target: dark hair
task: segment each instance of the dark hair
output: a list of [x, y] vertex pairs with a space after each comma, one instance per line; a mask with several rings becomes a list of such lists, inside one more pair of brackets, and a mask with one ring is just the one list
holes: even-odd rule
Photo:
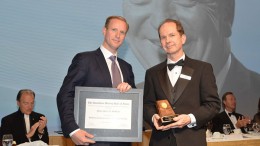
[[225, 108], [224, 101], [226, 100], [226, 96], [229, 95], [234, 95], [233, 92], [229, 92], [231, 91], [224, 93], [222, 97], [222, 106], [224, 110]]
[[122, 21], [126, 23], [127, 27], [127, 32], [129, 28], [129, 25], [124, 17], [120, 16], [110, 16], [106, 19], [105, 26], [103, 27], [108, 28], [108, 26], [111, 20], [113, 19], [117, 19]]
[[160, 36], [160, 32], [159, 34], [160, 29], [163, 24], [171, 22], [176, 24], [177, 31], [178, 31], [180, 35], [181, 35], [185, 34], [184, 29], [180, 21], [172, 19], [167, 19], [163, 21], [159, 26], [157, 32], [158, 30], [159, 38]]
[[24, 93], [33, 95], [34, 98], [35, 96], [34, 90], [33, 92], [31, 89], [22, 89], [18, 92], [17, 96], [16, 101], [20, 101], [20, 99], [22, 95], [23, 93], [24, 95]]

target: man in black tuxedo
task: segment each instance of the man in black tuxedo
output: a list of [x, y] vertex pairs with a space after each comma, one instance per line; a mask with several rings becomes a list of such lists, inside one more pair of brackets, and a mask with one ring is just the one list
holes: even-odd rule
[[245, 129], [243, 128], [246, 127], [250, 122], [250, 118], [248, 117], [246, 117], [241, 114], [235, 112], [236, 110], [236, 99], [233, 93], [231, 92], [226, 92], [222, 97], [222, 104], [224, 111], [220, 113], [215, 117], [213, 118], [212, 122], [213, 126], [212, 128], [212, 132], [219, 132], [223, 133], [223, 124], [230, 124], [232, 130], [235, 129], [241, 129], [242, 133], [246, 133]]
[[[186, 36], [180, 22], [172, 19], [167, 19], [162, 22], [158, 29], [160, 41], [163, 49], [167, 54], [167, 60], [151, 68], [146, 71], [144, 89], [144, 120], [149, 123], [152, 128], [152, 133], [150, 141], [150, 146], [188, 146], [192, 145], [201, 146], [206, 146], [206, 133], [204, 127], [204, 125], [218, 113], [220, 109], [220, 101], [218, 97], [216, 81], [213, 72], [212, 66], [208, 63], [192, 59], [185, 55], [182, 47], [186, 40]], [[175, 122], [165, 126], [161, 126], [158, 122], [160, 118], [156, 107], [156, 100], [168, 100], [170, 103], [176, 114], [180, 115], [172, 119], [177, 122]], [[175, 63], [180, 61], [183, 63], [171, 68], [167, 64]]]
[[19, 108], [18, 111], [4, 117], [1, 121], [1, 128], [0, 135], [1, 139], [4, 134], [12, 134], [13, 136], [13, 140], [17, 142], [16, 143], [17, 145], [25, 142], [41, 140], [46, 143], [48, 144], [49, 140], [47, 128], [46, 126], [47, 122], [47, 118], [43, 115], [39, 113], [37, 113], [33, 111], [35, 100], [35, 94], [32, 90], [28, 89], [23, 89], [18, 92], [17, 99], [17, 104]]
[[[129, 27], [124, 17], [118, 16], [111, 16], [106, 19], [105, 25], [103, 29], [104, 40], [101, 46], [97, 50], [89, 52], [85, 52], [77, 54], [72, 61], [67, 74], [64, 80], [59, 92], [57, 96], [57, 104], [59, 112], [61, 123], [62, 131], [66, 137], [70, 136], [74, 143], [80, 145], [89, 145], [87, 144], [98, 146], [129, 146], [131, 143], [104, 142], [100, 142], [96, 143], [90, 138], [93, 138], [93, 135], [79, 128], [75, 121], [74, 114], [74, 98], [75, 86], [98, 87], [112, 87], [113, 82], [112, 73], [110, 56], [117, 56], [117, 51], [120, 46], [124, 40]], [[116, 58], [116, 63], [120, 71], [120, 77], [122, 82], [117, 85], [113, 86], [121, 92], [125, 92], [130, 90], [131, 88], [135, 88], [134, 76], [131, 65], [125, 61], [117, 57]]]

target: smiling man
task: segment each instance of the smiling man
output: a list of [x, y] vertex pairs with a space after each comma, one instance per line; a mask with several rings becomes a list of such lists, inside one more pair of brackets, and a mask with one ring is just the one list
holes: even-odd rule
[[[61, 127], [63, 132], [66, 137], [70, 136], [74, 143], [78, 145], [109, 146], [130, 146], [132, 143], [124, 142], [96, 142], [91, 138], [95, 137], [90, 133], [79, 128], [79, 127], [75, 121], [74, 114], [74, 100], [75, 86], [96, 87], [111, 87], [115, 88], [121, 92], [126, 92], [135, 87], [134, 76], [131, 65], [117, 56], [117, 52], [119, 48], [122, 44], [124, 40], [128, 30], [128, 24], [125, 18], [118, 16], [111, 16], [106, 19], [105, 25], [102, 30], [104, 36], [104, 40], [101, 46], [97, 49], [93, 51], [87, 52], [78, 53], [73, 59], [59, 92], [57, 96], [57, 104], [59, 112], [61, 123]], [[117, 70], [116, 73], [112, 70]]]
[[[158, 31], [162, 49], [166, 53], [167, 59], [151, 68], [146, 71], [144, 89], [144, 119], [152, 128], [152, 133], [149, 146], [188, 146], [192, 145], [201, 146], [206, 146], [206, 135], [204, 125], [218, 113], [220, 109], [220, 101], [218, 97], [217, 88], [213, 71], [212, 66], [208, 63], [189, 58], [185, 53], [183, 49], [183, 45], [186, 41], [186, 36], [183, 27], [179, 21], [171, 19], [167, 19], [159, 26]], [[160, 100], [168, 100], [175, 112], [178, 116], [172, 119], [176, 122], [166, 125], [160, 125], [159, 123], [160, 117], [156, 108], [156, 103]]]

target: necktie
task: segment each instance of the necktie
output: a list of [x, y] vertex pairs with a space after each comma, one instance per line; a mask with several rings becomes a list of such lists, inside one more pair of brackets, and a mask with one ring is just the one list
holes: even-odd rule
[[229, 116], [234, 115], [235, 117], [235, 112], [231, 112], [233, 113], [228, 113]]
[[181, 61], [180, 59], [177, 63], [169, 64], [168, 63], [168, 67], [170, 71], [176, 66], [183, 66], [184, 64], [184, 62], [182, 58]]
[[118, 67], [115, 61], [116, 60], [116, 56], [112, 56], [114, 55], [110, 56], [109, 58], [112, 62], [111, 66], [112, 78], [112, 87], [115, 88], [122, 82], [120, 72]]

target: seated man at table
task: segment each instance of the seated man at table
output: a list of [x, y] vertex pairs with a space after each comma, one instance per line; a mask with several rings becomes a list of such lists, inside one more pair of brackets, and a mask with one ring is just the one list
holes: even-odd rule
[[223, 124], [230, 124], [232, 130], [237, 129], [242, 129], [240, 130], [244, 133], [246, 133], [245, 129], [243, 128], [246, 127], [250, 122], [250, 118], [248, 117], [246, 117], [241, 114], [235, 112], [236, 108], [236, 99], [233, 93], [231, 92], [226, 92], [222, 97], [222, 104], [224, 111], [215, 116], [212, 121], [213, 125], [212, 128], [212, 132], [219, 132], [223, 133]]
[[40, 140], [48, 144], [49, 143], [49, 139], [46, 124], [47, 126], [47, 118], [43, 115], [39, 113], [37, 113], [33, 111], [35, 100], [35, 94], [32, 90], [28, 89], [23, 89], [18, 92], [18, 93], [16, 101], [19, 108], [18, 111], [15, 112], [2, 118], [1, 123], [1, 128], [0, 135], [1, 139], [4, 134], [12, 134], [13, 136], [13, 140], [17, 142], [16, 143], [17, 145], [22, 143], [35, 141]]
[[258, 112], [254, 115], [253, 122], [255, 122], [259, 124], [260, 124], [260, 98], [259, 96], [258, 107]]

